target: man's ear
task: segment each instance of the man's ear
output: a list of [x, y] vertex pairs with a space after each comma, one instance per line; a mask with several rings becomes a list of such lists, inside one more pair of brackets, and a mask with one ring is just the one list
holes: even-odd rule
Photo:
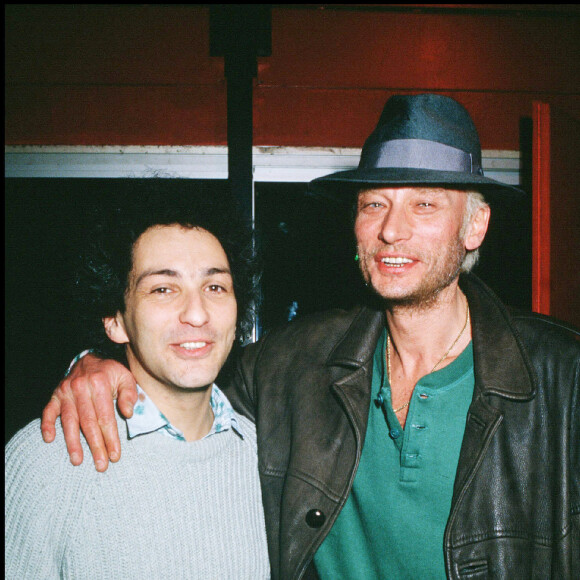
[[473, 250], [479, 248], [483, 242], [488, 228], [491, 211], [489, 206], [485, 205], [478, 208], [475, 213], [467, 230], [464, 240], [466, 250]]
[[120, 344], [125, 344], [129, 342], [129, 339], [125, 327], [123, 318], [121, 313], [119, 312], [113, 317], [106, 317], [102, 319], [103, 324], [107, 335], [111, 341]]

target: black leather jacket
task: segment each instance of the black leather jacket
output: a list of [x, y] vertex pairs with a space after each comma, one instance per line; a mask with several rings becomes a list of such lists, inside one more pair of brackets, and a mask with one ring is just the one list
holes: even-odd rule
[[[580, 579], [580, 343], [551, 319], [531, 314], [510, 314], [485, 285], [472, 275], [463, 275], [460, 282], [471, 308], [475, 373], [475, 390], [466, 425], [443, 546], [447, 576], [454, 579]], [[334, 311], [295, 321], [246, 348], [227, 394], [237, 408], [256, 420], [259, 445], [259, 464], [273, 578], [287, 579], [316, 578], [312, 558], [337, 517], [350, 492], [363, 447], [370, 401], [373, 352], [385, 323], [383, 313], [362, 307], [349, 312]]]

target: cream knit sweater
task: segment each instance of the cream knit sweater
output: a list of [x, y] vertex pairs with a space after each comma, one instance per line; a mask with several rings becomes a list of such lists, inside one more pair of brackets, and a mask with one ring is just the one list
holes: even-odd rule
[[89, 579], [242, 579], [255, 580], [270, 577], [263, 512], [258, 474], [255, 429], [251, 422], [238, 415], [244, 439], [231, 429], [196, 442], [180, 442], [157, 432], [127, 440], [125, 422], [118, 416], [123, 456], [103, 474], [95, 470], [88, 446], [84, 446], [85, 461], [77, 468], [70, 464], [60, 424], [55, 442], [47, 445], [42, 441], [39, 420], [34, 421], [15, 435], [5, 449], [5, 576], [8, 580]]

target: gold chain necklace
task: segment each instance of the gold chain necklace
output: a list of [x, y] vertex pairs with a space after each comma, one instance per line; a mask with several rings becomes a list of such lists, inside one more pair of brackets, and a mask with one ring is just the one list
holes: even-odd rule
[[[469, 306], [467, 304], [467, 310], [465, 323], [459, 334], [449, 348], [434, 366], [431, 370], [429, 374], [435, 371], [435, 370], [448, 355], [460, 339], [468, 326], [470, 318]], [[391, 370], [390, 347], [390, 333], [388, 333], [387, 338], [386, 359], [387, 357], [387, 375], [392, 393]], [[406, 408], [410, 404], [410, 400], [403, 405], [393, 410], [395, 414]]]

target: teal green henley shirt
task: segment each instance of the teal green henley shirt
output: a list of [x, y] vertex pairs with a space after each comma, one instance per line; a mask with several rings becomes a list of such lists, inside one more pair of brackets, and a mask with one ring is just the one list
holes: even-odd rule
[[[474, 384], [472, 343], [451, 364], [422, 378], [414, 388], [404, 431], [392, 409], [390, 387], [385, 370], [386, 330], [378, 343], [374, 358], [371, 404], [367, 431], [361, 459], [351, 493], [329, 534], [315, 555], [315, 565], [321, 579], [372, 580], [425, 580], [446, 578], [443, 554], [443, 537], [450, 509], [454, 482], [468, 409], [472, 399]], [[385, 410], [374, 403], [382, 384]]]

